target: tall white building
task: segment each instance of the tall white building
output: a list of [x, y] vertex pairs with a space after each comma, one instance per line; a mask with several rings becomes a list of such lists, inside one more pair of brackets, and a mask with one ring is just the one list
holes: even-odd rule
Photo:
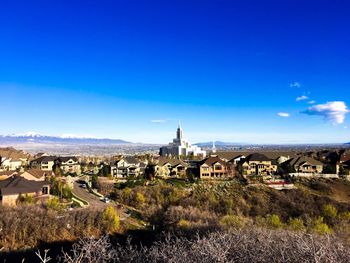
[[180, 122], [176, 133], [176, 138], [174, 138], [172, 142], [167, 145], [160, 148], [160, 155], [163, 156], [191, 156], [189, 155], [197, 156], [201, 155], [199, 156], [205, 157], [207, 152], [203, 150], [199, 147], [195, 145], [192, 145], [183, 138], [183, 131], [181, 127]]

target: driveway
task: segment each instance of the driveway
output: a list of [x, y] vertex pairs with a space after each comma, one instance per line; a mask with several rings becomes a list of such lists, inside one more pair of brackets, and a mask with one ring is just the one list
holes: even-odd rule
[[117, 210], [120, 217], [120, 220], [124, 220], [129, 217], [129, 214], [127, 213], [127, 209], [123, 208], [118, 208], [118, 204], [112, 201], [110, 203], [106, 203], [100, 200], [100, 197], [97, 196], [89, 192], [88, 189], [80, 187], [81, 184], [75, 181], [73, 185], [73, 191], [72, 189], [73, 194], [89, 203], [89, 207], [95, 209], [102, 210], [106, 207], [109, 206], [113, 206]]

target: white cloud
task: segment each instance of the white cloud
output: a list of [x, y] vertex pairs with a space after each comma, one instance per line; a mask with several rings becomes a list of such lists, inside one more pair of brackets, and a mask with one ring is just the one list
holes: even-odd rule
[[345, 117], [348, 112], [349, 114], [349, 111], [345, 102], [341, 101], [335, 101], [331, 102], [328, 102], [324, 104], [320, 104], [309, 107], [308, 109], [302, 112], [303, 113], [309, 115], [316, 115], [323, 116], [326, 121], [330, 121], [333, 125], [336, 125], [344, 123]]
[[290, 87], [295, 88], [300, 88], [301, 86], [302, 85], [298, 82], [294, 82], [290, 84]]
[[300, 101], [310, 99], [308, 98], [310, 97], [303, 95], [298, 97], [297, 96], [296, 101]]
[[163, 119], [155, 119], [150, 121], [153, 123], [164, 123], [168, 121], [164, 119]]
[[317, 102], [315, 100], [312, 100], [308, 101], [308, 104], [315, 104]]
[[280, 112], [276, 114], [279, 116], [282, 117], [290, 117], [290, 114], [285, 112]]

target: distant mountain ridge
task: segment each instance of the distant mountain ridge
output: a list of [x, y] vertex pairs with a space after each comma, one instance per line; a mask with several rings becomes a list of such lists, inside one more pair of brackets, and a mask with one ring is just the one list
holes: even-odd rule
[[[237, 146], [244, 145], [244, 143], [225, 142], [221, 141], [214, 141], [215, 145], [215, 147], [219, 147], [232, 146]], [[194, 144], [200, 147], [212, 147], [213, 145], [213, 141], [209, 142], [202, 142], [196, 143]]]
[[131, 142], [119, 139], [97, 138], [80, 137], [68, 136], [70, 135], [62, 136], [50, 136], [38, 134], [38, 133], [29, 132], [22, 134], [0, 135], [0, 144], [5, 144], [34, 143], [49, 144], [53, 144], [57, 143], [58, 144], [131, 144]]

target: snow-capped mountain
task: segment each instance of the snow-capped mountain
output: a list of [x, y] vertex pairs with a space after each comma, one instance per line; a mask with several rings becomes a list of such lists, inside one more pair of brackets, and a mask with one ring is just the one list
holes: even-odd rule
[[96, 138], [91, 138], [83, 136], [79, 136], [71, 135], [66, 134], [61, 136], [53, 136], [43, 135], [39, 133], [35, 132], [25, 132], [27, 133], [18, 134], [0, 135], [0, 144], [8, 145], [9, 144], [29, 143], [52, 144], [129, 144], [131, 143], [120, 139], [114, 139], [102, 138], [104, 139]]

